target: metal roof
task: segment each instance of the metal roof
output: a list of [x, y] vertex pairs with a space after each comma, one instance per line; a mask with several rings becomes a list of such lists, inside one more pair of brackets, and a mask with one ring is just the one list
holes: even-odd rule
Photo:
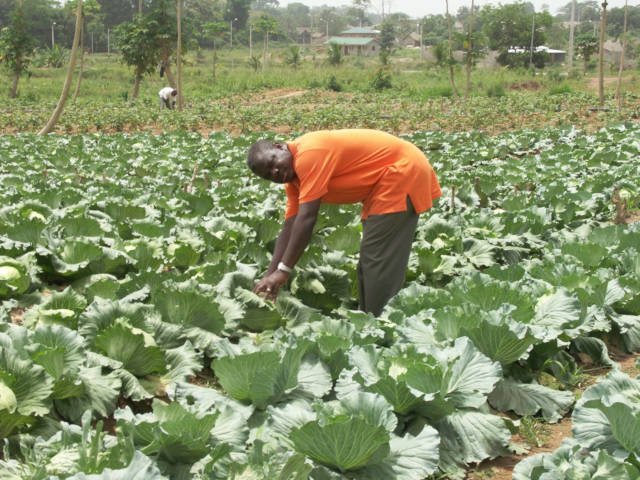
[[364, 27], [356, 27], [349, 29], [342, 32], [340, 33], [343, 34], [378, 34], [381, 32], [378, 30], [376, 30]]
[[376, 42], [376, 38], [360, 37], [336, 37], [332, 37], [324, 43], [336, 43], [342, 45], [351, 45], [358, 46], [356, 45], [364, 46], [369, 44], [372, 42]]

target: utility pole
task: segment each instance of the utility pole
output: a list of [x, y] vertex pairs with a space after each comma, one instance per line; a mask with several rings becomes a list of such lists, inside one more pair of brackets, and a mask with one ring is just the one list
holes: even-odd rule
[[110, 28], [108, 28], [107, 31], [107, 54], [110, 55]]
[[54, 28], [56, 24], [55, 20], [51, 25], [51, 40], [52, 50], [55, 46], [55, 39]]

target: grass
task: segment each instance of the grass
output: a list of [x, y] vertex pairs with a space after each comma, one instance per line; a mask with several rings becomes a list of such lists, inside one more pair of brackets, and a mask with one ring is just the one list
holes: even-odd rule
[[[627, 108], [621, 112], [614, 108], [613, 87], [607, 89], [610, 111], [603, 115], [594, 115], [585, 109], [597, 103], [595, 92], [590, 92], [588, 82], [580, 76], [561, 76], [558, 72], [545, 76], [535, 75], [530, 70], [476, 69], [472, 72], [471, 99], [461, 101], [454, 98], [447, 71], [419, 57], [414, 49], [401, 49], [392, 57], [390, 67], [390, 87], [376, 92], [375, 77], [380, 62], [377, 58], [347, 57], [341, 66], [333, 67], [327, 64], [324, 46], [302, 47], [303, 62], [298, 69], [285, 65], [286, 47], [272, 48], [265, 72], [254, 72], [248, 62], [248, 49], [219, 50], [216, 78], [212, 73], [212, 50], [191, 52], [186, 57], [183, 73], [184, 112], [157, 113], [157, 91], [169, 82], [155, 73], [144, 78], [137, 101], [133, 105], [129, 100], [133, 84], [133, 72], [120, 62], [117, 54], [87, 55], [81, 92], [76, 102], [68, 102], [57, 129], [61, 132], [193, 130], [202, 132], [224, 130], [230, 133], [268, 130], [299, 131], [323, 128], [363, 127], [384, 129], [396, 133], [439, 129], [452, 131], [481, 129], [493, 133], [514, 128], [593, 124], [597, 127], [606, 122], [631, 120], [639, 114], [636, 91], [640, 92], [640, 82], [629, 82], [631, 92], [627, 91]], [[36, 131], [44, 124], [57, 102], [65, 76], [65, 68], [33, 68], [30, 77], [21, 79], [18, 99], [8, 99], [8, 87], [0, 91], [0, 132]], [[275, 90], [307, 92], [307, 95], [270, 102], [257, 95]], [[461, 95], [465, 89], [465, 71], [459, 66], [456, 70], [456, 85]], [[4, 72], [6, 85], [10, 85], [8, 72]], [[262, 54], [258, 47], [253, 54]]]
[[551, 433], [549, 425], [544, 423], [542, 419], [535, 417], [525, 416], [520, 419], [519, 432], [520, 435], [526, 443], [532, 447], [542, 447], [546, 444]]

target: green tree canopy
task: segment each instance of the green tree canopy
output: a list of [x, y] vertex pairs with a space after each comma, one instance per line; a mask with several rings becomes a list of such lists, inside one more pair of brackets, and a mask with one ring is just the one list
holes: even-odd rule
[[[524, 3], [517, 3], [513, 4], [502, 5], [498, 7], [486, 6], [481, 9], [479, 13], [483, 27], [483, 32], [488, 39], [489, 48], [499, 51], [498, 61], [504, 65], [513, 65], [518, 61], [523, 60], [514, 55], [509, 54], [508, 50], [513, 47], [529, 50], [531, 46], [532, 13], [528, 13], [528, 6]], [[533, 45], [534, 51], [537, 46], [543, 45], [546, 40], [546, 29], [552, 26], [553, 19], [547, 11], [535, 13], [535, 28], [533, 38]]]
[[8, 67], [14, 73], [14, 84], [10, 96], [15, 97], [17, 90], [18, 80], [22, 74], [28, 71], [31, 55], [32, 57], [36, 44], [36, 39], [28, 32], [28, 23], [25, 17], [24, 7], [19, 6], [14, 9], [10, 15], [10, 22], [9, 26], [3, 28], [0, 32], [0, 62]]

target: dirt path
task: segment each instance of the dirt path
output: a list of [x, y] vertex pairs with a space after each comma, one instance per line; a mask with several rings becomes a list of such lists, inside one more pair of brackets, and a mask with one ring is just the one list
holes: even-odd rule
[[[590, 79], [588, 84], [589, 88], [596, 90], [599, 88], [599, 79], [598, 77], [594, 77]], [[605, 86], [613, 84], [617, 82], [618, 77], [617, 76], [615, 77], [604, 77], [604, 84]], [[623, 76], [622, 80], [623, 82], [628, 81], [632, 78]]]

